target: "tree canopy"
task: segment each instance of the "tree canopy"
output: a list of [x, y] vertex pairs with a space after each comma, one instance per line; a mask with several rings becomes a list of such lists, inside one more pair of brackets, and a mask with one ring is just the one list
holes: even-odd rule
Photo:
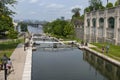
[[[13, 7], [16, 2], [16, 0], [0, 0], [0, 37], [3, 36], [3, 37], [7, 36], [12, 35], [13, 32], [13, 34], [14, 34], [13, 30], [14, 32], [14, 27], [12, 19], [10, 16], [14, 14], [16, 12], [14, 12], [11, 10], [10, 10], [8, 6], [12, 6]], [[11, 34], [11, 31], [9, 30], [12, 30], [12, 32]]]
[[112, 8], [113, 6], [113, 4], [109, 2], [106, 6], [106, 8]]
[[60, 19], [56, 19], [55, 21], [47, 23], [48, 24], [44, 25], [43, 29], [45, 33], [48, 33], [53, 34], [59, 36], [67, 37], [71, 35], [73, 35], [74, 31], [73, 25], [67, 21]]

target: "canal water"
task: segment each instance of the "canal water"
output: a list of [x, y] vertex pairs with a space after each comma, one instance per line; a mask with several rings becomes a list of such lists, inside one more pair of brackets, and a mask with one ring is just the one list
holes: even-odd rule
[[[41, 48], [37, 48], [37, 50], [35, 51], [33, 51], [32, 58], [32, 73], [31, 80], [120, 80], [120, 69], [119, 67], [104, 60], [96, 56], [91, 53], [86, 51], [82, 51], [77, 48], [67, 48], [54, 50], [51, 48], [47, 49]], [[32, 26], [32, 31], [35, 32], [39, 29], [35, 29]], [[30, 26], [29, 28], [31, 28]]]

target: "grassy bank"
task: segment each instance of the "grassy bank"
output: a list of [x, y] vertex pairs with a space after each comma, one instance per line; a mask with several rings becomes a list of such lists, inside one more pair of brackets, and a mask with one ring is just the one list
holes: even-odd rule
[[59, 39], [63, 39], [64, 41], [75, 40], [78, 42], [82, 42], [81, 41], [80, 39], [73, 36], [66, 37], [62, 36], [60, 36], [53, 34], [49, 34], [47, 33], [46, 35], [58, 38]]
[[[19, 43], [23, 42], [23, 39], [18, 39], [20, 40], [13, 40], [4, 42], [0, 42], [0, 58], [4, 55], [2, 54], [6, 54], [9, 58], [10, 57], [12, 53]], [[0, 59], [0, 61], [1, 61], [1, 60]]]
[[[120, 46], [112, 45], [114, 44], [102, 43], [92, 43], [92, 44], [98, 47], [92, 48], [92, 49], [97, 51], [110, 57], [119, 61], [120, 61]], [[108, 51], [108, 53], [106, 53], [106, 46], [109, 45], [110, 47]], [[103, 45], [105, 49], [104, 52], [105, 53], [102, 53], [102, 49]]]

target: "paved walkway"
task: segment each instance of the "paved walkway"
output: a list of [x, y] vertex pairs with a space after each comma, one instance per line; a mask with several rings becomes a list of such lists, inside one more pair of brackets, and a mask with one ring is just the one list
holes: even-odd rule
[[[12, 55], [11, 54], [11, 58], [13, 65], [14, 70], [9, 74], [7, 80], [22, 80], [22, 76], [24, 68], [25, 61], [26, 57], [26, 52], [24, 51], [23, 44], [19, 44], [15, 50], [14, 51]], [[4, 73], [2, 70], [0, 73], [0, 80], [4, 80]]]
[[14, 71], [8, 76], [8, 80], [22, 80], [22, 76], [24, 68], [24, 66], [26, 58], [26, 52], [24, 50], [23, 44], [19, 44], [11, 56], [11, 59], [13, 63]]

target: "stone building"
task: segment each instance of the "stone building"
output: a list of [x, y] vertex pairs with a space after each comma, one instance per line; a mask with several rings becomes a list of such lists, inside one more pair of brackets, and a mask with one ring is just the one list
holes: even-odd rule
[[90, 42], [107, 42], [112, 43], [117, 45], [118, 43], [120, 46], [120, 6], [118, 6], [113, 8], [102, 10], [94, 11], [87, 13], [87, 12], [85, 13], [84, 24], [84, 40]]
[[74, 21], [74, 26], [75, 34], [77, 38], [83, 40], [84, 38], [84, 27], [83, 27], [84, 25], [84, 21], [80, 20], [81, 19], [77, 19], [75, 20]]

